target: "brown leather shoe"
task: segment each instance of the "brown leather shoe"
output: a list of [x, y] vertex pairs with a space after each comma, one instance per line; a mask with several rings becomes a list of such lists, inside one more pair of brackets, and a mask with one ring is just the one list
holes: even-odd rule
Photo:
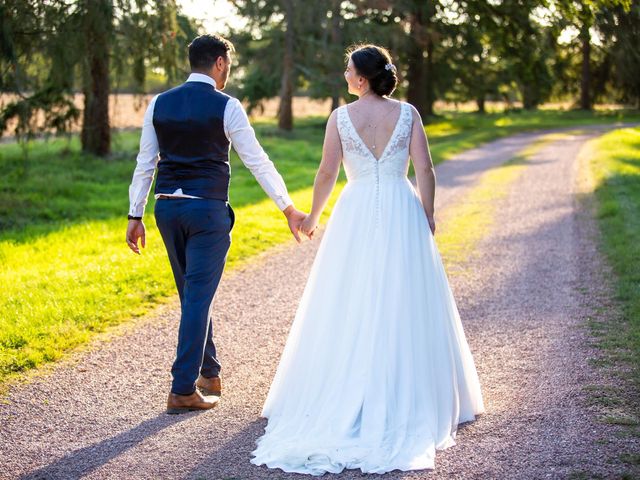
[[196, 385], [204, 395], [211, 395], [219, 397], [221, 396], [222, 387], [221, 386], [221, 380], [219, 376], [215, 377], [207, 378], [200, 375], [196, 381]]
[[207, 397], [203, 396], [197, 389], [192, 395], [181, 395], [170, 393], [167, 402], [167, 414], [179, 414], [191, 411], [211, 409], [216, 406], [220, 398], [211, 396]]

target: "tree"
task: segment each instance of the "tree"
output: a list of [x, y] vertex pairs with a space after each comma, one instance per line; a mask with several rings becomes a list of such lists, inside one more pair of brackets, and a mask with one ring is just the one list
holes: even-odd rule
[[404, 3], [402, 13], [408, 25], [407, 76], [408, 85], [407, 92], [407, 101], [413, 105], [422, 116], [430, 116], [434, 114], [433, 105], [436, 98], [435, 92], [434, 71], [435, 62], [434, 57], [435, 45], [438, 40], [438, 36], [435, 26], [436, 4], [439, 2], [429, 1], [412, 0]]
[[341, 0], [331, 0], [331, 46], [333, 51], [339, 51], [330, 56], [335, 64], [332, 75], [333, 85], [331, 96], [332, 102], [331, 111], [338, 109], [340, 97], [340, 86], [342, 69], [343, 65], [339, 60], [344, 51], [342, 18]]
[[[298, 11], [296, 0], [233, 0], [233, 4], [239, 14], [248, 20], [248, 30], [231, 38], [242, 48], [243, 56], [241, 65], [246, 71], [245, 81], [240, 96], [250, 99], [250, 108], [256, 107], [261, 99], [271, 95], [277, 78], [280, 101], [278, 111], [278, 127], [290, 131], [293, 127], [292, 103], [294, 90], [297, 84], [296, 45], [296, 23]], [[264, 81], [264, 85], [259, 84]]]
[[[610, 83], [614, 93], [615, 100], [632, 104], [640, 110], [640, 0], [634, 0], [628, 5], [617, 5], [601, 9], [596, 16], [595, 25], [601, 33], [607, 54], [605, 65], [602, 69], [601, 83]], [[600, 90], [604, 92], [604, 88]]]
[[[263, 99], [270, 98], [277, 94], [280, 99], [278, 111], [278, 127], [287, 131], [293, 128], [292, 104], [294, 92], [304, 83], [313, 90], [312, 95], [318, 95], [322, 87], [323, 81], [316, 78], [319, 72], [328, 73], [325, 69], [333, 55], [334, 48], [327, 48], [325, 40], [332, 9], [340, 10], [340, 2], [313, 2], [305, 4], [295, 0], [232, 0], [237, 12], [248, 21], [247, 29], [232, 36], [233, 41], [242, 53], [239, 57], [240, 67], [244, 74], [240, 90], [240, 96], [249, 101], [249, 110], [256, 108]], [[340, 29], [340, 22], [334, 27]], [[330, 71], [335, 72], [335, 67]]]
[[[78, 60], [77, 49], [64, 48], [57, 40], [64, 26], [64, 16], [60, 13], [70, 14], [59, 1], [43, 2], [12, 0], [5, 0], [0, 6], [0, 36], [2, 40], [0, 54], [0, 87], [2, 92], [10, 92], [13, 96], [3, 107], [0, 117], [0, 131], [5, 131], [13, 120], [16, 136], [25, 141], [49, 127], [59, 131], [67, 131], [77, 119], [80, 113], [66, 93], [72, 89], [74, 80], [73, 71]], [[38, 122], [38, 112], [45, 112], [45, 126]]]
[[110, 153], [111, 141], [109, 118], [109, 96], [110, 92], [109, 77], [109, 57], [113, 33], [113, 24], [114, 8], [112, 0], [83, 0], [80, 5], [83, 26], [84, 44], [86, 49], [83, 61], [83, 91], [85, 99], [85, 104], [81, 136], [83, 151], [92, 153], [100, 156], [104, 156]]
[[387, 6], [378, 4], [383, 2], [356, 1], [348, 2], [332, 0], [330, 8], [318, 13], [319, 28], [314, 31], [313, 44], [307, 48], [307, 52], [304, 78], [309, 82], [306, 91], [315, 98], [331, 98], [332, 102], [331, 111], [338, 107], [341, 98], [348, 99], [349, 95], [344, 77], [344, 71], [347, 60], [347, 48], [360, 44], [372, 42], [390, 48], [393, 57], [397, 55], [398, 46], [404, 34], [400, 34], [400, 25], [394, 21]]
[[[4, 107], [0, 120], [0, 128], [5, 130], [12, 119], [17, 120], [16, 134], [21, 138], [31, 138], [37, 131], [52, 128], [58, 132], [67, 130], [78, 117], [79, 112], [72, 102], [71, 95], [79, 83], [85, 96], [83, 123], [81, 138], [83, 151], [103, 156], [110, 152], [110, 132], [108, 110], [111, 71], [110, 58], [116, 58], [115, 70], [121, 72], [129, 64], [121, 58], [130, 58], [134, 71], [133, 76], [141, 86], [144, 82], [145, 69], [151, 66], [161, 67], [169, 79], [174, 78], [178, 69], [178, 40], [180, 36], [175, 0], [156, 0], [149, 2], [138, 0], [81, 0], [77, 2], [25, 0], [7, 0], [2, 7], [1, 37], [8, 40], [1, 50], [0, 68], [8, 74], [8, 80], [1, 83], [3, 90], [17, 93], [17, 98]], [[34, 73], [27, 72], [35, 56], [44, 68]], [[45, 124], [38, 126], [35, 120], [40, 112], [45, 112]]]
[[508, 79], [502, 74], [506, 68], [506, 63], [500, 56], [495, 46], [497, 42], [498, 23], [492, 5], [482, 0], [468, 0], [459, 3], [457, 10], [450, 13], [453, 23], [450, 36], [454, 44], [446, 58], [455, 79], [451, 88], [457, 90], [461, 100], [475, 100], [479, 113], [485, 113], [485, 102], [488, 95], [497, 95], [500, 83], [508, 83]]
[[294, 73], [294, 40], [295, 36], [294, 27], [294, 7], [293, 0], [282, 0], [284, 13], [285, 30], [284, 39], [284, 49], [282, 75], [280, 95], [280, 103], [278, 113], [278, 125], [280, 129], [287, 130], [292, 130], [293, 126], [293, 109]]
[[395, 24], [399, 27], [394, 30], [398, 55], [404, 65], [407, 84], [406, 96], [408, 102], [412, 104], [422, 116], [429, 116], [434, 114], [433, 106], [437, 97], [439, 84], [446, 63], [441, 55], [444, 46], [442, 41], [446, 30], [446, 5], [438, 0], [363, 0], [359, 2], [362, 14], [384, 16], [387, 23]]
[[521, 93], [524, 109], [534, 109], [548, 97], [551, 92], [553, 81], [551, 69], [551, 62], [553, 57], [555, 40], [552, 29], [541, 25], [534, 17], [534, 11], [540, 8], [546, 7], [546, 0], [515, 0], [495, 5], [494, 10], [498, 24], [496, 43], [500, 56], [504, 58], [506, 63], [506, 80], [512, 78], [517, 84]]
[[579, 104], [581, 109], [589, 111], [592, 107], [592, 70], [591, 66], [592, 44], [591, 31], [594, 26], [596, 17], [599, 12], [611, 8], [617, 8], [628, 10], [630, 4], [630, 0], [556, 0], [555, 6], [560, 16], [559, 21], [565, 24], [574, 26], [579, 32], [578, 37], [580, 44], [581, 63], [580, 86], [580, 100]]

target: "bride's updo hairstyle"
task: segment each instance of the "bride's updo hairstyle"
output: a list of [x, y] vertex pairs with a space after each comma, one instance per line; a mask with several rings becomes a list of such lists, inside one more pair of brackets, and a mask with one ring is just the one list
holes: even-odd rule
[[368, 80], [371, 90], [379, 96], [387, 96], [392, 94], [396, 87], [398, 81], [396, 73], [396, 68], [392, 63], [390, 54], [386, 48], [370, 44], [352, 46], [347, 52], [347, 61], [350, 57], [358, 74], [364, 77]]

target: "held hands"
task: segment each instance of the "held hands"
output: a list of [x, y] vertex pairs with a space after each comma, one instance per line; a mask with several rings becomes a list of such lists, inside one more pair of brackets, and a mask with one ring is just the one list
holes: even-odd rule
[[300, 227], [300, 230], [311, 239], [313, 236], [318, 225], [318, 220], [310, 214], [305, 217]]
[[[303, 221], [307, 220], [308, 216], [304, 213], [294, 208], [291, 204], [284, 211], [290, 229], [294, 237], [299, 244], [301, 240], [299, 233], [301, 231], [311, 239], [317, 224], [317, 221], [311, 228], [307, 225], [303, 231], [302, 227]], [[140, 250], [138, 244], [139, 239], [142, 248], [146, 247], [145, 228], [144, 223], [140, 220], [129, 220], [126, 235], [126, 242], [130, 249], [136, 254], [140, 254]]]
[[[293, 205], [289, 205], [283, 212], [287, 219], [290, 230], [297, 242], [300, 243], [301, 241], [300, 235], [301, 227], [303, 222], [307, 216], [306, 214], [296, 209]], [[309, 235], [309, 234], [303, 231], [304, 234], [308, 236], [309, 239], [311, 239], [313, 234]]]
[[140, 240], [142, 248], [144, 248], [146, 244], [145, 239], [145, 228], [144, 223], [140, 220], [129, 220], [127, 228], [126, 237], [126, 241], [130, 249], [135, 253], [139, 255], [140, 251], [138, 245], [138, 240]]

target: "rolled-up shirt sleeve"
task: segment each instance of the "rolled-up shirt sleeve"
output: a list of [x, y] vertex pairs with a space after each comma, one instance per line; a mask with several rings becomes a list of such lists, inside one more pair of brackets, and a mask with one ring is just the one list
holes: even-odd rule
[[265, 192], [276, 204], [282, 210], [293, 204], [283, 179], [257, 140], [255, 133], [249, 122], [248, 118], [241, 103], [237, 99], [231, 98], [227, 103], [224, 115], [224, 123], [225, 133], [243, 163], [250, 171]]
[[154, 108], [157, 97], [156, 95], [149, 104], [145, 113], [143, 123], [140, 141], [139, 152], [137, 156], [137, 164], [133, 174], [132, 182], [129, 188], [129, 196], [130, 204], [129, 215], [137, 217], [142, 217], [148, 200], [149, 193], [154, 177], [157, 164], [159, 160], [159, 148], [157, 136], [153, 124], [153, 116]]

